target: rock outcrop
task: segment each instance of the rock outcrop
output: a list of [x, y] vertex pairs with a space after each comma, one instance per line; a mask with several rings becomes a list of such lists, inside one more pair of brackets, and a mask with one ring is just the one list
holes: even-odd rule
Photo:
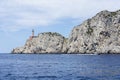
[[119, 10], [115, 12], [110, 12], [106, 10], [104, 11], [102, 11], [90, 19], [87, 20], [82, 23], [82, 24], [75, 27], [73, 29], [71, 33], [69, 38], [67, 39], [60, 35], [61, 34], [55, 33], [42, 33], [40, 34], [36, 37], [31, 40], [27, 40], [27, 41], [24, 47], [17, 48], [12, 51], [14, 53], [84, 53], [82, 54], [87, 53], [120, 53], [120, 10]]
[[110, 12], [106, 10], [104, 11], [102, 11], [95, 16], [90, 19], [87, 20], [82, 24], [75, 27], [74, 28], [72, 31], [70, 36], [68, 40], [68, 45], [67, 50], [68, 48], [68, 53], [120, 53], [120, 11], [112, 12]]
[[65, 39], [66, 41], [65, 37], [64, 37], [61, 35], [57, 33], [54, 33], [48, 32], [46, 33], [41, 33], [37, 36], [35, 36], [31, 39], [29, 39], [27, 40], [25, 45], [24, 46], [19, 48], [13, 49], [12, 53], [63, 53], [63, 52], [67, 50], [65, 50], [66, 48], [66, 43]]

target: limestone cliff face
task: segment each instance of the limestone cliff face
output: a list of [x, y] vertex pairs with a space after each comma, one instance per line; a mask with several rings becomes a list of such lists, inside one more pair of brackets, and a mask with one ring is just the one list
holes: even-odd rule
[[66, 48], [65, 45], [66, 45], [65, 38], [61, 35], [57, 33], [53, 33], [50, 32], [46, 33], [41, 33], [37, 36], [32, 38], [33, 39], [29, 39], [25, 42], [27, 43], [22, 47], [18, 47], [20, 48], [13, 49], [12, 53], [63, 53], [64, 52]]
[[68, 45], [67, 47], [68, 53], [120, 53], [120, 11], [112, 12], [107, 11], [103, 11], [99, 13], [95, 16], [90, 19], [87, 20], [82, 24], [75, 27], [74, 28], [72, 31], [70, 36], [68, 40]]
[[71, 32], [70, 37], [67, 39], [60, 35], [61, 34], [55, 33], [42, 33], [40, 34], [36, 37], [31, 40], [27, 40], [27, 41], [24, 47], [13, 49], [12, 53], [62, 53], [60, 52], [69, 53], [120, 53], [120, 11], [112, 12], [110, 12], [106, 10], [104, 11], [102, 11], [90, 19], [87, 20], [82, 23], [81, 25], [75, 26]]

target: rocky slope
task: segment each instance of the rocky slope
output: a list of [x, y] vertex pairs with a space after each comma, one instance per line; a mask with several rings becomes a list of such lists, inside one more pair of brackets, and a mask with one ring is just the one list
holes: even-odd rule
[[62, 53], [67, 50], [65, 50], [66, 48], [66, 44], [65, 40], [66, 40], [63, 36], [57, 33], [54, 33], [48, 32], [46, 33], [41, 33], [37, 36], [32, 38], [33, 39], [29, 39], [25, 42], [27, 43], [22, 47], [17, 48], [13, 49], [12, 53]]
[[90, 19], [87, 20], [82, 24], [75, 27], [74, 28], [72, 31], [70, 36], [68, 40], [68, 45], [67, 50], [68, 48], [68, 53], [120, 53], [120, 11], [112, 12], [110, 12], [106, 10], [104, 11], [102, 11], [95, 16]]
[[94, 17], [83, 22], [82, 24], [75, 27], [73, 29], [68, 40], [59, 34], [57, 33], [43, 33], [39, 34], [36, 38], [34, 38], [31, 40], [27, 40], [27, 41], [24, 47], [13, 49], [12, 53], [62, 53], [60, 52], [69, 53], [120, 53], [120, 18], [120, 10], [119, 10], [115, 12], [110, 12], [106, 10], [104, 11], [102, 11], [94, 16]]

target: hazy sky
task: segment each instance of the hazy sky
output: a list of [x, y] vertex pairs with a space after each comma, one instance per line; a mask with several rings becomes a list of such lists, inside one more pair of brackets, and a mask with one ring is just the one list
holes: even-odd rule
[[87, 20], [85, 19], [90, 18], [93, 16], [97, 13], [103, 10], [115, 11], [120, 9], [120, 0], [0, 0], [0, 53], [10, 53], [13, 48], [18, 47], [24, 45], [24, 44], [31, 34], [31, 30], [34, 28], [36, 36], [38, 33], [45, 32], [49, 32], [49, 31], [53, 32], [57, 32], [67, 37], [69, 36], [69, 34], [73, 27], [82, 23], [82, 21]]

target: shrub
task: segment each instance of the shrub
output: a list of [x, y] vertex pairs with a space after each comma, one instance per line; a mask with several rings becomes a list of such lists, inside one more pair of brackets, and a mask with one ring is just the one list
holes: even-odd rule
[[90, 35], [93, 33], [93, 29], [89, 27], [86, 33]]

